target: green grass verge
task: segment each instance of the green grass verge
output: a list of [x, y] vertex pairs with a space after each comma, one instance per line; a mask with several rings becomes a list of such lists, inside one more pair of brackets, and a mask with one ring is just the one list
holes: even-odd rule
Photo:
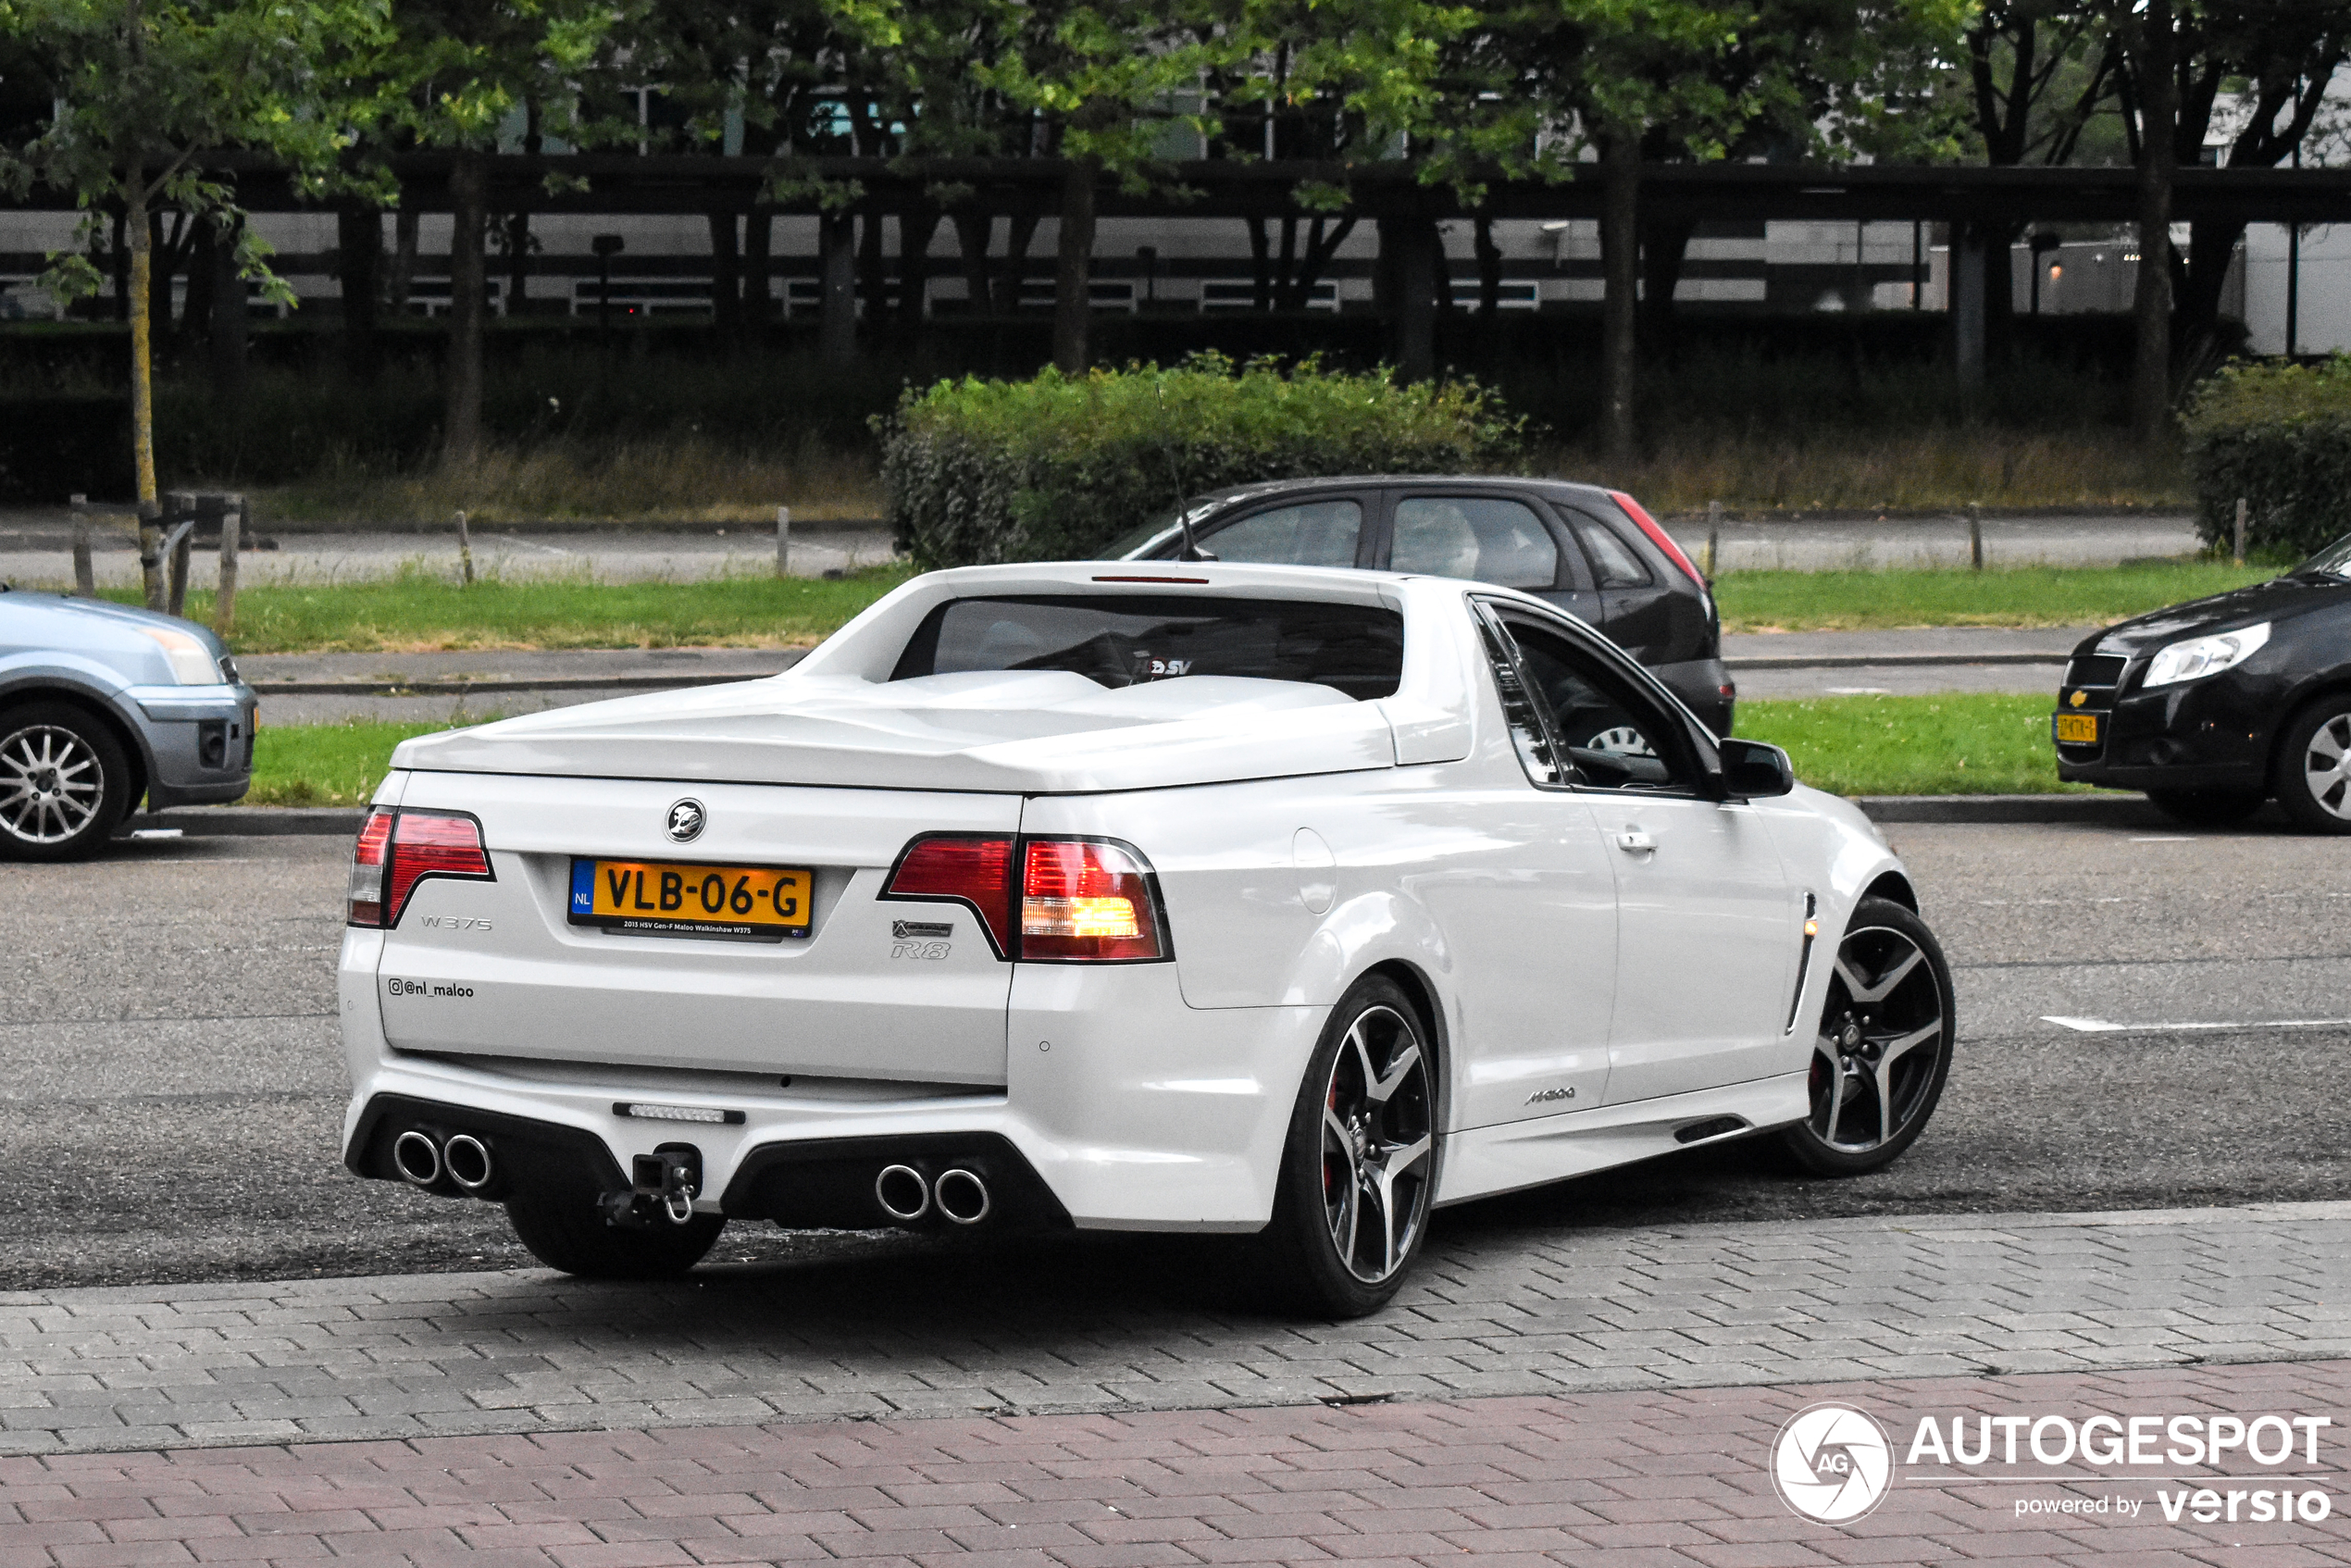
[[348, 723], [271, 727], [265, 722], [256, 731], [252, 788], [241, 804], [274, 806], [324, 806], [362, 804], [368, 801], [388, 770], [390, 755], [400, 740], [456, 727], [450, 724], [356, 721]]
[[1785, 570], [1725, 572], [1717, 578], [1716, 591], [1725, 631], [1871, 629], [1941, 626], [2046, 627], [2113, 621], [2276, 576], [2280, 567], [2188, 560], [2162, 560], [2100, 567], [2033, 566], [1989, 569], [1903, 569], [1813, 572]]
[[1772, 742], [1787, 751], [1801, 781], [1844, 795], [1984, 794], [2082, 791], [2090, 787], [2059, 783], [2049, 729], [2054, 695], [1958, 693], [1923, 696], [1847, 696], [1739, 703], [1735, 721], [1737, 734]]
[[[604, 583], [566, 579], [485, 579], [468, 587], [417, 572], [376, 581], [311, 586], [258, 586], [239, 591], [233, 647], [240, 653], [701, 646], [780, 646], [814, 642], [831, 632], [911, 575], [903, 566], [863, 568], [840, 579], [737, 578], [690, 582]], [[186, 615], [211, 625], [215, 605], [210, 592], [192, 592]], [[140, 602], [135, 590], [106, 594], [123, 604]]]
[[[1842, 794], [2036, 793], [2086, 788], [2059, 784], [2047, 729], [2052, 699], [2034, 695], [1959, 694], [1919, 697], [1859, 696], [1742, 703], [1738, 708], [1737, 732], [1785, 747], [1804, 782]], [[402, 740], [453, 727], [444, 724], [355, 723], [262, 728], [257, 734], [254, 787], [245, 803], [269, 805], [335, 805], [364, 803], [384, 775], [392, 748]]]

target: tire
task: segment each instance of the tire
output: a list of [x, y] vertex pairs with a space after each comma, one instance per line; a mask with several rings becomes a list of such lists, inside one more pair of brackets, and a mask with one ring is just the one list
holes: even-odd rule
[[1799, 1165], [1819, 1176], [1852, 1176], [1881, 1169], [1897, 1158], [1922, 1134], [1940, 1098], [1950, 1064], [1957, 1011], [1948, 964], [1933, 933], [1917, 915], [1888, 900], [1863, 898], [1839, 942], [1810, 1063], [1811, 1114], [1783, 1131], [1784, 1142]]
[[2351, 834], [2351, 693], [2333, 693], [2316, 700], [2295, 716], [2282, 738], [2273, 774], [2277, 800], [2297, 827], [2309, 833]]
[[637, 1229], [610, 1226], [584, 1188], [555, 1192], [517, 1194], [504, 1203], [509, 1220], [521, 1243], [545, 1265], [579, 1277], [621, 1280], [658, 1280], [683, 1276], [709, 1251], [725, 1226], [724, 1215], [698, 1215], [681, 1226], [663, 1222], [653, 1228]]
[[0, 713], [0, 858], [51, 862], [85, 858], [104, 846], [131, 807], [131, 767], [121, 745], [106, 725], [81, 708], [61, 703], [34, 703]]
[[2193, 790], [2150, 791], [2147, 798], [2158, 810], [2173, 821], [2186, 826], [2216, 828], [2234, 825], [2252, 815], [2266, 801], [2266, 795], [2258, 791]]
[[1335, 1007], [1306, 1070], [1282, 1157], [1271, 1224], [1254, 1240], [1264, 1282], [1279, 1307], [1309, 1314], [1350, 1319], [1376, 1311], [1395, 1295], [1418, 1254], [1431, 1210], [1439, 1150], [1436, 1063], [1425, 1023], [1411, 999], [1392, 981], [1375, 975], [1358, 981]]

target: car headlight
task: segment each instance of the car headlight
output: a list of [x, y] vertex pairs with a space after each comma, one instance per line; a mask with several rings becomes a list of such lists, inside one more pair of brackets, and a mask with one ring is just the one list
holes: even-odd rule
[[136, 628], [159, 645], [164, 653], [175, 683], [182, 685], [217, 685], [222, 683], [222, 678], [209, 649], [203, 641], [188, 633], [166, 627], [143, 626]]
[[2234, 631], [2187, 640], [2161, 648], [2150, 664], [2142, 686], [2151, 688], [2206, 677], [2236, 666], [2267, 643], [2270, 633], [2270, 623], [2262, 623]]

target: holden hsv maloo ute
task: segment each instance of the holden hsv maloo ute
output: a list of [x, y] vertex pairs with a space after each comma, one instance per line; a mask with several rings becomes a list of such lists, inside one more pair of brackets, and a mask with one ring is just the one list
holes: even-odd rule
[[1527, 594], [1458, 579], [1282, 566], [1129, 562], [959, 568], [907, 582], [778, 678], [548, 712], [403, 743], [355, 848], [339, 1002], [353, 1078], [345, 1159], [357, 1174], [501, 1202], [536, 1256], [576, 1275], [648, 1277], [690, 1268], [730, 1218], [800, 1227], [923, 1226], [1225, 1232], [1259, 1255], [1246, 1272], [1311, 1312], [1369, 1312], [1399, 1288], [1437, 1207], [1764, 1131], [1822, 1174], [1876, 1169], [1918, 1138], [1942, 1092], [1954, 1045], [1951, 978], [1901, 865], [1852, 805], [1797, 785], [1780, 751], [1711, 734], [1659, 682], [1584, 623]]

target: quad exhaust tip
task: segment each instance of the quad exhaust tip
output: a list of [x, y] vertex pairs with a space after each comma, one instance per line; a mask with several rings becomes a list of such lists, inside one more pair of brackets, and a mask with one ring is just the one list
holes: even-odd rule
[[494, 1164], [491, 1150], [483, 1141], [469, 1134], [458, 1134], [448, 1139], [441, 1151], [442, 1165], [453, 1181], [467, 1193], [479, 1193], [491, 1184], [494, 1175]]
[[401, 1176], [418, 1188], [430, 1188], [437, 1183], [443, 1170], [442, 1155], [440, 1148], [429, 1134], [414, 1128], [400, 1133], [392, 1147], [392, 1161]]
[[976, 1172], [957, 1166], [942, 1174], [935, 1183], [934, 1195], [941, 1213], [952, 1223], [966, 1226], [976, 1225], [987, 1217], [992, 1205], [986, 1183]]
[[929, 1211], [932, 1200], [931, 1185], [921, 1172], [908, 1165], [900, 1164], [887, 1166], [877, 1175], [875, 1186], [876, 1200], [881, 1210], [894, 1221], [903, 1224], [918, 1220]]

